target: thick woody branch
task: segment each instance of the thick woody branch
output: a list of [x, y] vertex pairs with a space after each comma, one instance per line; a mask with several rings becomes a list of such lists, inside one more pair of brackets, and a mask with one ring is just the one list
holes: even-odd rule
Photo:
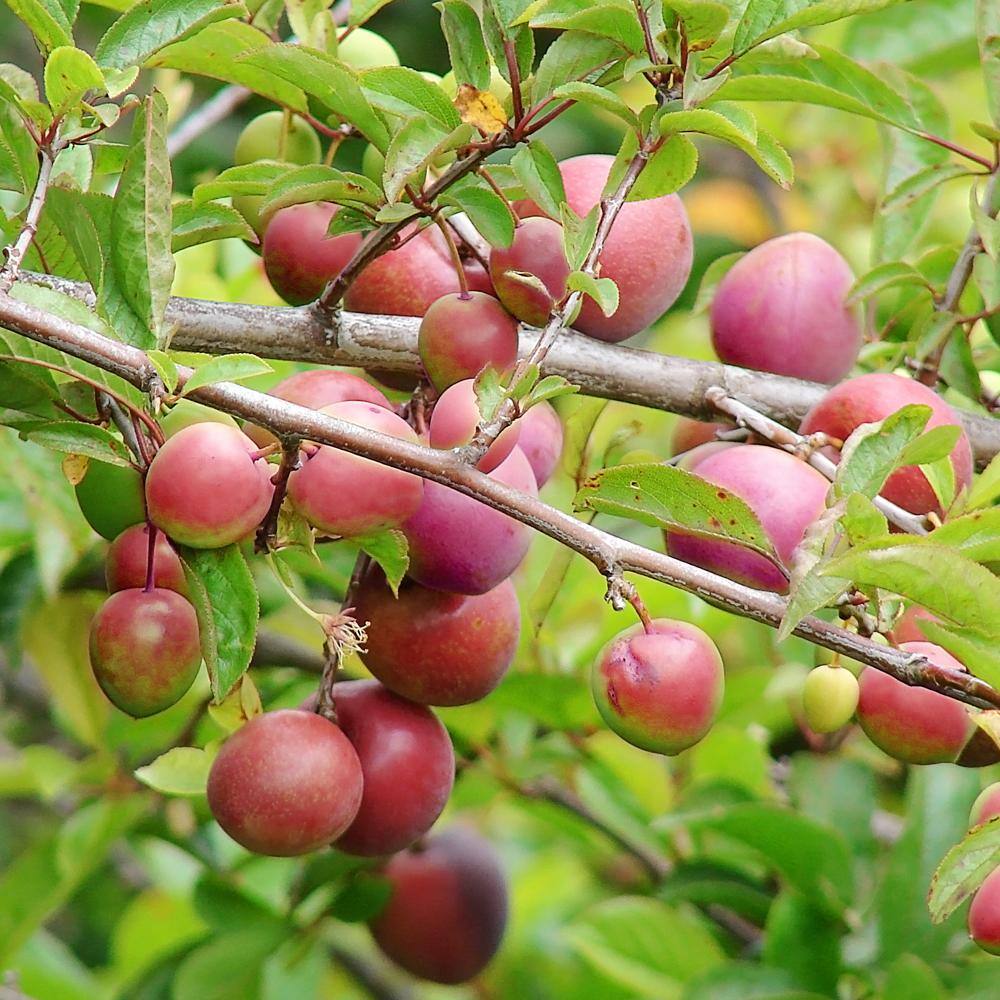
[[[406, 471], [449, 487], [506, 514], [585, 556], [608, 580], [623, 573], [635, 573], [697, 595], [732, 612], [777, 628], [787, 609], [787, 601], [777, 594], [757, 591], [600, 530], [480, 472], [451, 453], [413, 444], [229, 382], [194, 389], [190, 398], [269, 429], [280, 438], [304, 437]], [[1000, 707], [1000, 693], [976, 677], [930, 664], [924, 657], [881, 645], [810, 615], [799, 623], [794, 632], [810, 641], [869, 664], [911, 685], [927, 686], [973, 705]], [[159, 381], [155, 370], [142, 350], [103, 337], [86, 328], [0, 294], [0, 325], [116, 374], [145, 392]], [[182, 380], [190, 375], [190, 369], [181, 369]]]
[[[416, 374], [422, 370], [417, 346], [419, 318], [342, 312], [336, 328], [308, 307], [259, 306], [174, 297], [169, 302], [166, 319], [174, 330], [171, 346], [178, 350], [212, 354], [250, 352], [265, 358]], [[718, 418], [716, 409], [706, 400], [706, 392], [715, 385], [781, 424], [795, 427], [829, 387], [788, 377], [601, 342], [568, 329], [556, 339], [542, 365], [543, 374], [560, 374], [587, 395], [639, 405], [710, 421]], [[1000, 420], [963, 411], [960, 415], [980, 468], [1000, 452]], [[24, 272], [20, 279], [44, 285], [93, 304], [95, 299], [88, 285], [48, 275]], [[532, 353], [540, 331], [522, 327], [519, 350], [522, 358]]]

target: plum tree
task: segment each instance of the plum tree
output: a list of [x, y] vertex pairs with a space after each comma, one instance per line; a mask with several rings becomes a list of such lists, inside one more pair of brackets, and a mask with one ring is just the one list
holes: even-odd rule
[[520, 636], [520, 610], [516, 592], [508, 579], [485, 593], [471, 596], [430, 590], [405, 577], [394, 598], [380, 569], [372, 568], [363, 576], [353, 595], [356, 617], [371, 624], [362, 658], [366, 666], [387, 688], [412, 701], [427, 705], [450, 706], [472, 703], [484, 697], [497, 686], [512, 663]]
[[492, 845], [470, 830], [456, 827], [429, 838], [417, 847], [396, 855], [379, 871], [393, 889], [385, 909], [369, 924], [374, 940], [385, 954], [410, 974], [438, 983], [452, 985], [468, 981], [483, 971], [498, 949], [507, 923], [508, 895], [505, 875]]
[[[618, 310], [606, 317], [594, 300], [586, 298], [573, 328], [598, 339], [617, 343], [634, 335], [652, 324], [675, 302], [687, 282], [693, 262], [693, 241], [687, 214], [680, 198], [675, 193], [625, 204], [614, 221], [599, 258], [600, 276], [612, 279], [618, 287], [620, 300]], [[569, 206], [580, 216], [586, 216], [601, 200], [614, 158], [608, 155], [588, 154], [564, 160], [559, 165]]]
[[115, 538], [128, 527], [145, 521], [146, 513], [142, 475], [134, 468], [93, 460], [89, 460], [83, 479], [75, 487], [76, 498], [84, 518], [97, 533], [109, 541]]
[[174, 591], [157, 588], [149, 590], [131, 588], [112, 594], [93, 617], [89, 637], [89, 652], [92, 669], [100, 687], [116, 706], [133, 717], [147, 717], [170, 707], [190, 688], [199, 669], [201, 655], [197, 617], [191, 604]]
[[806, 678], [803, 690], [803, 708], [806, 722], [815, 732], [824, 734], [836, 732], [849, 722], [856, 711], [860, 694], [858, 680], [852, 672], [844, 666], [823, 664], [812, 669]]
[[826, 383], [834, 383], [849, 373], [861, 349], [862, 337], [857, 308], [846, 304], [846, 296], [854, 281], [853, 271], [841, 255], [825, 241], [810, 233], [796, 232], [768, 240], [748, 253], [731, 268], [719, 284], [711, 308], [712, 341], [719, 359], [726, 363]]
[[1000, 782], [994, 782], [985, 788], [977, 797], [973, 804], [970, 814], [969, 826], [973, 827], [990, 821], [1000, 815]]
[[[562, 226], [546, 217], [527, 218], [517, 225], [511, 245], [506, 248], [494, 247], [489, 255], [490, 276], [498, 298], [509, 312], [523, 322], [536, 327], [544, 326], [554, 307], [566, 294], [566, 282], [570, 272], [563, 247]], [[517, 274], [532, 275], [544, 288], [518, 279]]]
[[1000, 955], [1000, 868], [996, 868], [988, 875], [974, 895], [968, 914], [968, 928], [971, 937], [979, 947], [993, 955]]
[[[398, 526], [419, 509], [424, 493], [424, 483], [419, 477], [328, 446], [322, 446], [288, 477], [288, 495], [301, 514], [315, 527], [333, 536], [356, 536]], [[345, 421], [415, 444], [418, 436], [403, 419], [385, 407], [369, 402], [349, 400], [322, 408], [321, 412]]]
[[337, 50], [337, 57], [357, 70], [386, 66], [396, 66], [400, 64], [398, 55], [391, 43], [381, 36], [370, 30], [362, 27], [354, 27], [339, 44]]
[[328, 203], [316, 202], [289, 206], [278, 211], [268, 222], [263, 240], [262, 252], [265, 271], [274, 290], [291, 305], [303, 305], [316, 299], [329, 281], [336, 277], [353, 256], [361, 241], [359, 233], [346, 233], [331, 237], [327, 235], [329, 224], [338, 207]]
[[518, 420], [520, 431], [517, 444], [529, 462], [539, 489], [547, 483], [557, 468], [562, 455], [564, 440], [564, 431], [562, 421], [557, 411], [546, 399], [530, 407]]
[[724, 673], [721, 655], [709, 636], [700, 629], [688, 623], [666, 619], [654, 619], [647, 626], [637, 625], [618, 634], [599, 654], [591, 674], [592, 691], [598, 709], [606, 724], [620, 737], [635, 746], [657, 753], [673, 755], [691, 747], [707, 734], [721, 705], [724, 687]]
[[[483, 594], [497, 586], [517, 568], [527, 551], [530, 541], [530, 531], [525, 524], [445, 486], [426, 480], [422, 502], [418, 509], [402, 526], [408, 541], [410, 562], [407, 572], [414, 580], [430, 588], [464, 594]], [[488, 474], [497, 481], [533, 496], [538, 495], [533, 470], [523, 454], [516, 446], [507, 458]]]
[[[128, 589], [143, 588], [146, 584], [149, 553], [149, 525], [142, 523], [128, 528], [113, 541], [107, 553], [105, 565], [105, 579], [110, 593]], [[154, 544], [153, 586], [186, 596], [188, 591], [184, 570], [176, 551], [162, 532], [157, 531]]]
[[[925, 428], [960, 425], [959, 418], [951, 407], [933, 391], [920, 383], [899, 375], [888, 373], [870, 373], [840, 383], [823, 396], [806, 415], [800, 428], [803, 434], [823, 432], [836, 439], [845, 440], [860, 424], [881, 421], [908, 404], [918, 404], [930, 407], [932, 413]], [[885, 498], [913, 513], [942, 512], [940, 503], [926, 475], [916, 466], [906, 466], [892, 473], [881, 492]], [[951, 453], [956, 489], [960, 490], [970, 484], [973, 470], [972, 454], [968, 439], [963, 430]]]
[[[780, 559], [787, 565], [809, 526], [824, 509], [829, 482], [815, 469], [784, 451], [759, 445], [742, 445], [716, 451], [697, 464], [697, 476], [726, 489], [744, 500], [757, 516]], [[669, 552], [676, 557], [756, 588], [783, 592], [787, 591], [788, 582], [784, 575], [762, 555], [729, 542], [697, 537], [672, 531], [667, 534]]]
[[267, 512], [273, 490], [270, 479], [274, 469], [263, 459], [255, 457], [256, 444], [240, 431], [218, 423], [198, 423], [183, 429], [167, 441], [152, 460], [146, 478], [146, 503], [150, 521], [176, 542], [196, 548], [220, 547], [243, 539], [251, 533]]
[[254, 717], [225, 741], [210, 769], [207, 786], [208, 805], [216, 821], [232, 839], [254, 853], [276, 856], [303, 855], [326, 846], [342, 835], [356, 817], [363, 795], [363, 776], [357, 753], [339, 726], [314, 712], [287, 709], [270, 712]]
[[[889, 675], [872, 667], [866, 667], [859, 676], [860, 692], [857, 714], [858, 720], [869, 739], [887, 754], [907, 763], [924, 764], [957, 761], [976, 729], [968, 709], [961, 703], [926, 688], [909, 686]], [[941, 647], [925, 642], [908, 642], [900, 645], [900, 649], [926, 656], [937, 665], [963, 671], [964, 667]]]
[[238, 429], [238, 425], [235, 419], [230, 415], [188, 399], [181, 399], [173, 405], [160, 419], [160, 426], [166, 438], [171, 437], [184, 428], [193, 424], [207, 422], [215, 422]]
[[[316, 410], [345, 401], [363, 401], [392, 410], [392, 405], [380, 390], [359, 376], [349, 372], [326, 368], [321, 368], [298, 372], [287, 377], [270, 390], [270, 395]], [[278, 439], [270, 432], [256, 425], [247, 423], [243, 429], [245, 434], [261, 447], [275, 443]]]
[[518, 324], [494, 296], [478, 291], [444, 295], [432, 303], [422, 319], [419, 330], [418, 347], [424, 370], [436, 389], [442, 391], [459, 381], [473, 378], [488, 365], [503, 373], [511, 369], [517, 360]]
[[[435, 404], [429, 423], [429, 443], [433, 448], [448, 449], [471, 443], [481, 419], [473, 379], [467, 379], [454, 384], [444, 391]], [[518, 442], [520, 433], [520, 420], [515, 420], [497, 436], [478, 463], [478, 469], [489, 473], [508, 457]]]
[[337, 683], [333, 688], [337, 722], [358, 754], [364, 785], [361, 803], [353, 822], [335, 843], [339, 849], [361, 856], [383, 856], [404, 849], [428, 831], [440, 815], [451, 792], [455, 768], [454, 753], [446, 729], [429, 709], [396, 695], [377, 681], [364, 680]]

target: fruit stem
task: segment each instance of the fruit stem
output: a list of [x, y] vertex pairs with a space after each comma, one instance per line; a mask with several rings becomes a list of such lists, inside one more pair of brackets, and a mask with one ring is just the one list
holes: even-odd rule
[[148, 536], [147, 555], [147, 562], [145, 583], [143, 589], [145, 593], [149, 593], [155, 588], [155, 551], [158, 528], [151, 522], [147, 521], [147, 532]]
[[652, 620], [642, 599], [634, 585], [628, 584], [626, 591], [626, 597], [638, 616], [645, 632], [650, 635], [652, 629]]
[[435, 221], [445, 240], [460, 286], [459, 298], [463, 300], [470, 300], [470, 295], [467, 276], [455, 241], [449, 228], [444, 220], [437, 216]]
[[278, 452], [281, 448], [281, 443], [273, 443], [248, 453], [253, 462], [266, 458]]

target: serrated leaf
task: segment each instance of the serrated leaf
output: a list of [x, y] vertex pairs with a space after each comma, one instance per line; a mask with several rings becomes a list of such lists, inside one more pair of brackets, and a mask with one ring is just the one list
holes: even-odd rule
[[409, 566], [408, 545], [405, 535], [399, 529], [391, 529], [374, 534], [360, 537], [355, 539], [360, 548], [376, 562], [383, 571], [387, 582], [393, 593], [397, 598], [399, 585]]
[[104, 93], [104, 78], [98, 66], [86, 52], [71, 46], [62, 46], [52, 51], [45, 63], [44, 78], [46, 98], [54, 113], [61, 115], [76, 107], [88, 91], [94, 90]]
[[405, 67], [389, 66], [366, 70], [361, 75], [361, 84], [366, 95], [374, 107], [406, 118], [416, 115], [427, 116], [435, 120], [446, 132], [456, 128], [461, 122], [459, 115], [446, 93], [439, 85], [428, 80], [417, 71]]
[[230, 206], [213, 203], [196, 205], [190, 199], [173, 204], [173, 226], [171, 248], [174, 253], [189, 247], [221, 239], [236, 238], [253, 243], [259, 242], [258, 238], [241, 214]]
[[594, 243], [600, 218], [600, 205], [596, 205], [583, 217], [578, 216], [568, 204], [562, 204], [560, 216], [563, 228], [563, 244], [566, 257], [571, 269], [577, 270], [582, 267]]
[[532, 87], [532, 98], [537, 101], [550, 96], [555, 87], [568, 80], [591, 80], [622, 55], [620, 47], [613, 40], [579, 31], [564, 31], [558, 35], [542, 56], [534, 75]]
[[957, 659], [971, 672], [995, 688], [1000, 684], [1000, 652], [995, 635], [988, 635], [977, 629], [947, 625], [939, 621], [919, 619], [919, 627], [927, 640], [945, 649]]
[[659, 197], [678, 191], [694, 177], [698, 162], [698, 152], [693, 142], [683, 135], [674, 135], [665, 141], [659, 149], [654, 152], [645, 165], [628, 195], [626, 200], [630, 202], [640, 201]]
[[1000, 866], [1000, 817], [976, 827], [972, 830], [944, 856], [932, 878], [928, 895], [928, 903], [931, 919], [934, 923], [940, 923], [947, 919], [964, 901], [970, 897], [992, 871]]
[[849, 305], [863, 301], [888, 289], [905, 286], [914, 286], [927, 287], [927, 279], [911, 265], [901, 262], [888, 262], [878, 265], [856, 280], [849, 292], [846, 300]]
[[896, 184], [883, 196], [880, 207], [881, 211], [888, 212], [906, 208], [947, 181], [961, 177], [969, 176], [971, 171], [959, 164], [941, 160], [911, 174]]
[[956, 425], [944, 425], [927, 430], [904, 448], [899, 458], [899, 465], [924, 465], [948, 458], [962, 434], [962, 428]]
[[588, 83], [577, 81], [573, 81], [561, 85], [553, 91], [553, 96], [563, 99], [569, 99], [599, 108], [623, 120], [626, 124], [635, 128], [639, 128], [639, 120], [637, 115], [620, 96], [611, 90]]
[[970, 209], [976, 229], [982, 242], [983, 248], [989, 256], [995, 260], [1000, 259], [1000, 221], [986, 211], [978, 196], [977, 188], [973, 186], [970, 190]]
[[560, 218], [560, 206], [566, 201], [566, 197], [561, 173], [553, 155], [543, 143], [536, 141], [528, 145], [519, 147], [511, 158], [510, 164], [517, 179], [523, 187], [528, 198], [535, 202], [543, 212], [555, 219]]
[[315, 164], [292, 169], [280, 175], [268, 188], [266, 196], [259, 208], [260, 219], [266, 222], [276, 212], [288, 206], [323, 201], [354, 207], [363, 206], [379, 206], [383, 201], [383, 194], [379, 187], [364, 175], [345, 172], [331, 166]]
[[27, 195], [33, 190], [38, 171], [38, 150], [15, 105], [9, 101], [0, 100], [0, 190], [8, 190]]
[[161, 49], [214, 22], [244, 16], [247, 12], [243, 4], [224, 0], [141, 0], [114, 22], [97, 44], [95, 55], [99, 66], [115, 69], [122, 69], [129, 66], [142, 66], [148, 58]]
[[13, 14], [23, 22], [34, 37], [43, 53], [46, 54], [61, 46], [73, 46], [71, 25], [63, 9], [56, 0], [7, 0], [7, 5]]
[[114, 465], [127, 466], [131, 464], [129, 453], [124, 444], [102, 427], [73, 421], [55, 421], [50, 423], [22, 428], [22, 435], [40, 445], [56, 451], [84, 456]]
[[628, 518], [662, 529], [678, 530], [695, 536], [723, 539], [750, 549], [772, 560], [777, 559], [772, 543], [752, 510], [740, 497], [685, 470], [671, 466], [654, 464], [618, 466], [602, 470], [585, 481], [574, 499], [574, 511], [591, 510]]
[[534, 3], [525, 14], [533, 28], [557, 28], [587, 32], [612, 41], [630, 53], [638, 54], [644, 52], [645, 46], [641, 27], [633, 5], [625, 0], [605, 0], [599, 5], [594, 5], [581, 0], [573, 0], [565, 4], [557, 4], [548, 9], [539, 9]]
[[182, 395], [188, 395], [196, 389], [219, 382], [226, 381], [239, 382], [256, 376], [273, 372], [272, 366], [255, 355], [243, 353], [218, 356], [198, 367], [183, 386]]
[[479, 90], [487, 89], [491, 76], [489, 58], [478, 14], [465, 0], [442, 0], [434, 5], [441, 13], [441, 25], [457, 83], [467, 83]]
[[213, 700], [217, 703], [222, 701], [249, 666], [255, 644], [259, 606], [257, 590], [253, 577], [238, 546], [232, 545], [218, 549], [179, 549], [189, 591], [189, 598], [197, 613], [203, 658], [210, 678]]
[[214, 755], [205, 749], [193, 747], [174, 747], [158, 757], [148, 765], [138, 768], [134, 773], [137, 779], [149, 787], [166, 795], [195, 797], [204, 795], [207, 783], [208, 775]]
[[214, 199], [239, 195], [265, 195], [279, 179], [298, 169], [293, 165], [277, 161], [262, 160], [253, 163], [231, 167], [224, 170], [213, 179], [196, 185], [192, 198], [194, 204], [199, 205]]
[[543, 401], [573, 394], [580, 391], [580, 387], [571, 383], [561, 375], [550, 375], [538, 381], [531, 390], [522, 409], [525, 410]]
[[959, 550], [966, 556], [978, 562], [1000, 562], [1000, 507], [992, 507], [975, 511], [949, 520], [929, 534], [926, 539], [932, 543], [950, 546]]
[[588, 272], [578, 270], [571, 272], [567, 278], [567, 289], [581, 292], [595, 301], [605, 316], [611, 316], [617, 311], [619, 303], [619, 295], [617, 286], [611, 278], [597, 278]]
[[847, 497], [846, 505], [841, 518], [841, 522], [851, 544], [856, 545], [887, 536], [890, 532], [887, 518], [874, 504], [870, 498], [859, 493], [853, 493]]
[[487, 366], [476, 377], [474, 384], [477, 405], [483, 422], [490, 422], [496, 415], [500, 406], [506, 397], [506, 393], [498, 372], [491, 366]]
[[387, 199], [392, 203], [397, 200], [409, 178], [426, 167], [441, 153], [461, 146], [471, 138], [472, 130], [471, 125], [463, 124], [448, 134], [425, 118], [412, 118], [392, 138], [385, 155], [385, 169], [383, 177], [383, 190]]
[[453, 187], [442, 200], [447, 203], [454, 204], [465, 212], [476, 229], [491, 247], [506, 248], [511, 245], [514, 235], [515, 220], [508, 203], [486, 184], [467, 184]]
[[672, 9], [682, 22], [688, 51], [698, 51], [709, 48], [719, 37], [726, 26], [731, 15], [731, 9], [723, 3], [713, 2], [709, 0], [667, 0], [664, 4], [665, 9]]

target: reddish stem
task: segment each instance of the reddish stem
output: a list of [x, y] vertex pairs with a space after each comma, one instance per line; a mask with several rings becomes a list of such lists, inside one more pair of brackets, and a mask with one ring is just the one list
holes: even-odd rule
[[145, 593], [149, 593], [155, 588], [155, 550], [158, 528], [151, 522], [147, 521], [148, 542], [147, 553], [147, 563], [145, 583], [143, 588]]

